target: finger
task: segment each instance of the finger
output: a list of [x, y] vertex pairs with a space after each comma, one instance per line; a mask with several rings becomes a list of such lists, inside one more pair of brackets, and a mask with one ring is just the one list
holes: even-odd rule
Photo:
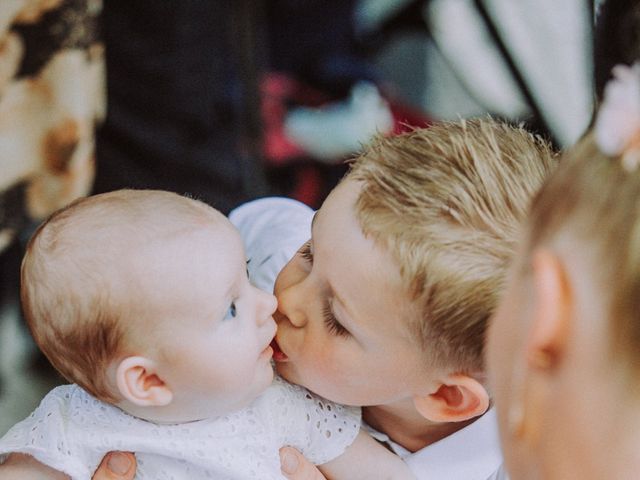
[[70, 480], [70, 477], [41, 463], [31, 456], [25, 454], [13, 453], [8, 457], [4, 463], [0, 465], [0, 479], [5, 480], [13, 479], [34, 480]]
[[290, 480], [325, 480], [325, 478], [320, 471], [301, 454], [295, 449], [291, 447], [284, 447], [280, 449], [281, 469], [284, 476]]
[[133, 480], [136, 472], [136, 460], [133, 453], [125, 452], [109, 452], [104, 458], [92, 478], [92, 480]]

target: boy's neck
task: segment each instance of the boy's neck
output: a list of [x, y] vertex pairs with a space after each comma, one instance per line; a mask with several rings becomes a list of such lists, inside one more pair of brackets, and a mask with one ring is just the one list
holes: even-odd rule
[[373, 428], [388, 435], [391, 440], [411, 452], [415, 452], [448, 436], [465, 427], [478, 418], [463, 422], [455, 422], [445, 423], [433, 422], [425, 418], [416, 410], [412, 401], [408, 399], [397, 403], [379, 406], [363, 407], [363, 420]]

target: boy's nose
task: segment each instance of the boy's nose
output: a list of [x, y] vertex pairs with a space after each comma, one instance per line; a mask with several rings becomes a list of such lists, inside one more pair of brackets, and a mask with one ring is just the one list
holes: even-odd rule
[[278, 311], [282, 314], [278, 316], [277, 320], [279, 324], [284, 318], [295, 327], [300, 328], [305, 326], [307, 322], [307, 318], [304, 310], [299, 302], [300, 298], [299, 292], [297, 292], [296, 288], [288, 288], [279, 292], [278, 293]]

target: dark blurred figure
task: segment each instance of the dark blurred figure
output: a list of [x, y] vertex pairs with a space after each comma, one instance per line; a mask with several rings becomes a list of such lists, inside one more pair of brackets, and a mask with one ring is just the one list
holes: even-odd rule
[[102, 22], [106, 48], [108, 100], [106, 123], [98, 132], [96, 193], [126, 187], [164, 189], [192, 195], [225, 212], [247, 199], [269, 193], [262, 173], [258, 77], [264, 64], [262, 33], [262, 1], [239, 0], [235, 2], [206, 0], [109, 0], [104, 3]]

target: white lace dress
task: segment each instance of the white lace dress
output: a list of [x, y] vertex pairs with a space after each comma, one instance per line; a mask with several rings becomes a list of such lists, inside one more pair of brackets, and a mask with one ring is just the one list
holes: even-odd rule
[[119, 409], [98, 400], [76, 385], [63, 386], [52, 390], [28, 418], [14, 426], [0, 441], [0, 462], [11, 452], [26, 453], [77, 480], [89, 480], [105, 454], [113, 450], [136, 452], [138, 467], [136, 479], [170, 480], [187, 479], [282, 479], [278, 451], [281, 446], [291, 445], [301, 450], [313, 463], [322, 464], [340, 455], [355, 439], [360, 427], [360, 409], [333, 404], [277, 377], [271, 387], [248, 408], [222, 417], [175, 425], [159, 425], [130, 416]]

